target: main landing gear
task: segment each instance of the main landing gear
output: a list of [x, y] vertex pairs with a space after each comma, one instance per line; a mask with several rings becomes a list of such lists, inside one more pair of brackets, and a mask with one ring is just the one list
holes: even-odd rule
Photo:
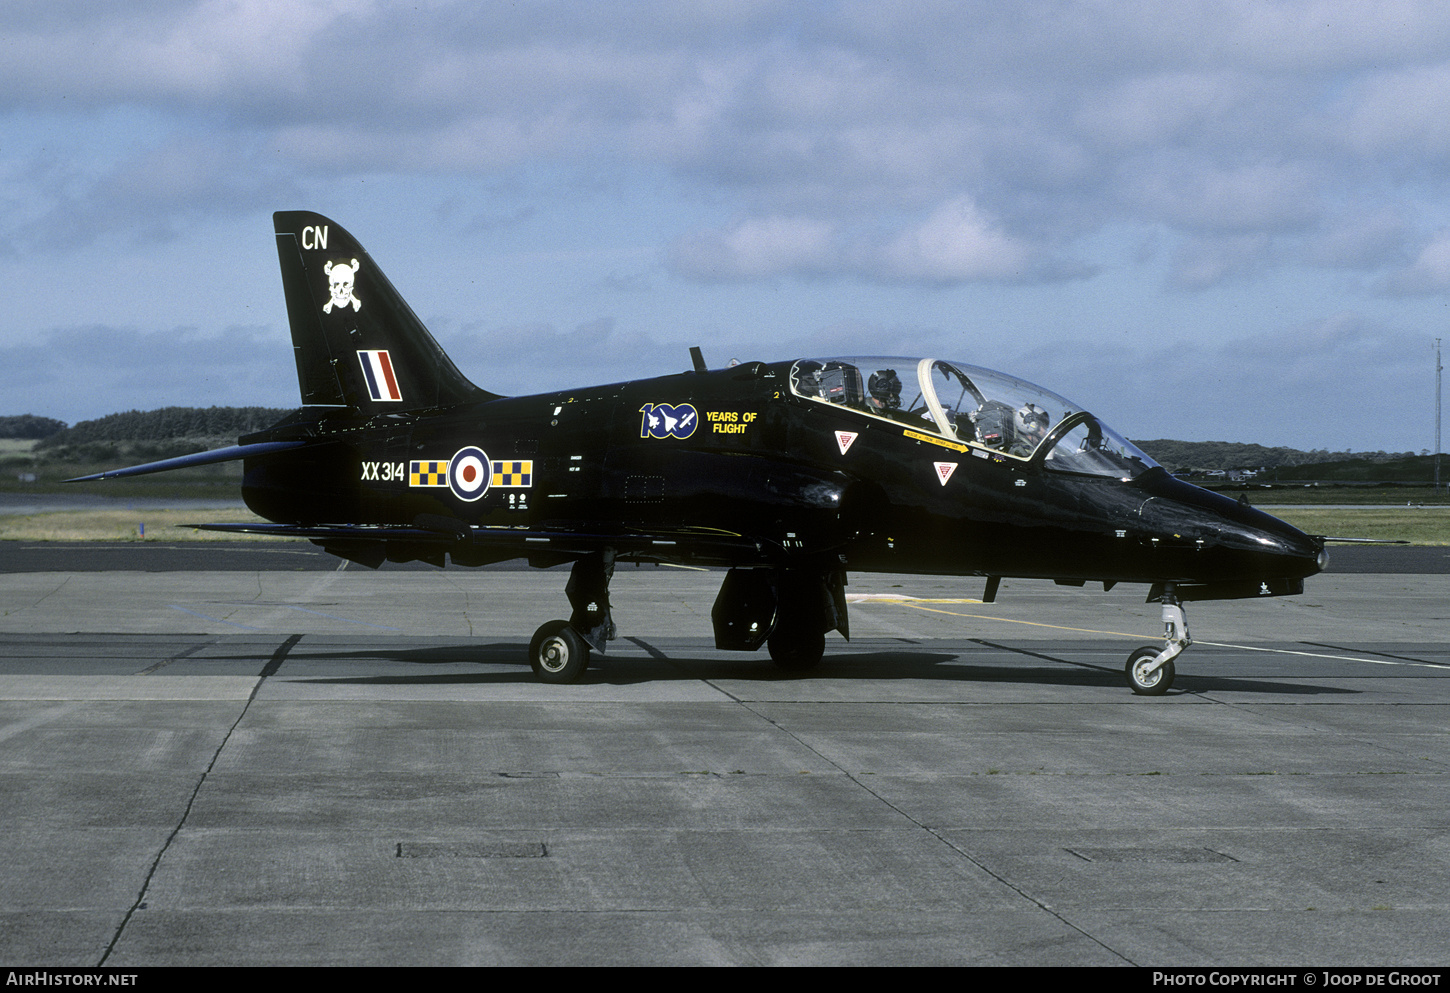
[[1127, 680], [1134, 693], [1141, 695], [1162, 695], [1171, 687], [1175, 674], [1173, 660], [1192, 644], [1184, 611], [1172, 584], [1165, 584], [1160, 600], [1162, 604], [1162, 618], [1165, 628], [1165, 646], [1160, 650], [1152, 645], [1136, 649], [1128, 658], [1125, 670]]
[[572, 629], [567, 621], [553, 620], [542, 625], [533, 636], [529, 649], [530, 664], [537, 677], [543, 682], [556, 683], [571, 683], [577, 681], [588, 666], [590, 647], [577, 632]]
[[534, 673], [542, 682], [560, 684], [576, 682], [587, 669], [591, 648], [603, 652], [607, 642], [616, 636], [617, 630], [612, 618], [609, 601], [609, 583], [614, 570], [615, 553], [608, 549], [576, 560], [565, 591], [573, 611], [568, 621], [556, 620], [547, 622], [535, 632], [529, 647], [529, 661]]
[[823, 658], [826, 632], [837, 629], [849, 640], [849, 627], [845, 596], [846, 574], [840, 570], [738, 568], [729, 570], [711, 612], [717, 649], [739, 651], [755, 651], [765, 644], [776, 667], [789, 672], [802, 672], [814, 668]]
[[[826, 632], [836, 629], [849, 639], [844, 570], [730, 569], [712, 611], [717, 649], [753, 651], [767, 645], [772, 662], [785, 671], [800, 672], [814, 668], [823, 658]], [[607, 642], [617, 635], [610, 608], [609, 585], [615, 567], [615, 552], [607, 549], [575, 561], [566, 590], [573, 612], [569, 620], [552, 620], [539, 627], [529, 645], [529, 662], [539, 681], [564, 685], [579, 680], [588, 667], [591, 650], [604, 651]]]
[[806, 627], [777, 629], [767, 640], [767, 648], [772, 661], [782, 670], [794, 672], [808, 671], [818, 665], [823, 657], [825, 645], [825, 634]]

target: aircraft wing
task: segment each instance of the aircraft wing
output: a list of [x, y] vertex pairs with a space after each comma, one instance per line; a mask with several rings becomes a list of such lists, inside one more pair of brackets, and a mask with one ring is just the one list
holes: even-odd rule
[[177, 525], [194, 529], [219, 532], [327, 540], [400, 540], [450, 543], [458, 540], [458, 535], [445, 529], [396, 525], [300, 525], [261, 523], [206, 523]]
[[709, 529], [693, 529], [650, 532], [561, 527], [540, 528], [470, 527], [462, 523], [440, 518], [409, 525], [365, 524], [300, 525], [261, 523], [216, 523], [181, 525], [207, 531], [308, 539], [352, 560], [374, 567], [386, 559], [436, 561], [447, 550], [459, 564], [476, 564], [524, 557], [563, 562], [607, 549], [624, 559], [730, 565], [762, 560], [774, 550], [770, 543], [731, 532]]
[[294, 449], [308, 443], [302, 440], [262, 442], [221, 448], [88, 475], [65, 480], [65, 482], [82, 482], [163, 472], [171, 470], [238, 460]]

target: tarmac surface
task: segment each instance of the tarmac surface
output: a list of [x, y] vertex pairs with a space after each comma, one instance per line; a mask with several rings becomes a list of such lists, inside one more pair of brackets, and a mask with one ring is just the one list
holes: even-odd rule
[[825, 662], [810, 675], [782, 675], [765, 656], [715, 651], [708, 615], [721, 575], [687, 569], [620, 567], [611, 590], [621, 637], [576, 686], [541, 686], [523, 663], [527, 638], [542, 621], [566, 614], [563, 571], [288, 569], [265, 550], [211, 550], [210, 568], [19, 569], [20, 548], [9, 542], [0, 563], [0, 822], [6, 844], [0, 887], [0, 962], [30, 965], [799, 964], [1445, 966], [1450, 889], [1450, 579], [1442, 572], [1324, 573], [1299, 597], [1191, 604], [1194, 638], [1167, 697], [1133, 697], [1121, 674], [1128, 652], [1160, 637], [1159, 613], [1138, 588], [1080, 589], [1006, 580], [995, 604], [976, 603], [981, 581], [853, 574], [850, 643], [830, 635]]

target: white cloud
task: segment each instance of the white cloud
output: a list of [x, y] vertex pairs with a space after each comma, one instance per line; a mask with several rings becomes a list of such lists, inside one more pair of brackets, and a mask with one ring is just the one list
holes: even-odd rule
[[757, 219], [744, 219], [724, 230], [700, 233], [681, 238], [672, 249], [671, 262], [676, 271], [705, 280], [730, 280], [818, 273], [829, 267], [833, 259], [833, 229], [830, 224], [808, 218], [771, 216]]
[[1262, 161], [1226, 167], [1181, 156], [1159, 156], [1124, 176], [1121, 196], [1145, 215], [1186, 229], [1230, 233], [1265, 232], [1273, 233], [1303, 228], [1315, 222], [1323, 210], [1319, 193], [1321, 187], [1314, 169], [1306, 164]]
[[1164, 332], [1154, 353], [1142, 352], [1129, 362], [1115, 349], [1083, 348], [1081, 342], [1065, 341], [1039, 347], [1025, 365], [1044, 386], [1062, 392], [1134, 439], [1162, 438], [1235, 441], [1309, 449], [1415, 451], [1433, 442], [1433, 385], [1431, 339], [1396, 328], [1350, 310], [1308, 322], [1287, 325], [1266, 321], [1252, 335], [1234, 334], [1213, 341]]
[[22, 345], [0, 346], [0, 361], [10, 377], [4, 402], [16, 412], [40, 411], [71, 423], [119, 411], [172, 405], [206, 407], [215, 405], [292, 407], [299, 402], [296, 374], [285, 337], [258, 327], [230, 327], [218, 335], [205, 335], [190, 327], [155, 332], [121, 327], [95, 325], [51, 330]]
[[214, 217], [248, 209], [258, 203], [276, 203], [293, 197], [298, 187], [250, 148], [221, 136], [209, 140], [186, 136], [170, 139], [128, 158], [111, 163], [109, 170], [82, 181], [73, 171], [59, 166], [43, 197], [27, 205], [26, 212], [11, 214], [7, 239], [12, 250], [63, 250], [90, 243], [99, 236], [119, 230], [128, 233], [132, 241], [167, 240], [175, 236], [179, 228], [199, 217]]
[[1015, 280], [1027, 277], [1032, 254], [1025, 243], [1008, 235], [984, 216], [970, 198], [961, 197], [942, 205], [922, 223], [901, 233], [884, 246], [881, 253], [886, 273], [898, 279], [944, 283], [986, 280]]
[[1175, 289], [1192, 290], [1203, 290], [1255, 272], [1271, 259], [1272, 240], [1261, 234], [1248, 234], [1186, 239], [1177, 249], [1167, 283]]
[[1210, 71], [1139, 74], [1084, 91], [1071, 120], [1076, 129], [1102, 148], [1123, 151], [1190, 142], [1200, 137], [1206, 129], [1222, 130], [1233, 117], [1247, 109], [1248, 102], [1263, 96], [1261, 83], [1240, 72]]
[[[268, 94], [273, 98], [304, 95], [308, 51], [339, 19], [375, 6], [364, 0], [205, 0], [191, 3], [167, 2], [131, 4], [62, 3], [9, 6], [0, 17], [0, 48], [8, 55], [0, 67], [0, 91], [7, 94], [4, 104], [50, 107], [101, 104], [117, 101], [162, 102], [184, 106], [215, 99], [234, 105]], [[50, 7], [52, 16], [28, 16], [25, 7]]]
[[1450, 115], [1450, 63], [1442, 62], [1429, 65], [1416, 65], [1367, 73], [1351, 82], [1335, 107], [1336, 113], [1325, 128], [1331, 140], [1363, 158], [1375, 158], [1380, 164], [1404, 169], [1404, 163], [1395, 163], [1393, 159], [1407, 157], [1412, 161], [1444, 157], [1450, 150], [1450, 135], [1443, 124]]
[[884, 232], [849, 231], [831, 222], [812, 218], [771, 216], [741, 220], [722, 230], [698, 232], [678, 239], [670, 254], [671, 268], [684, 276], [709, 281], [805, 276], [849, 277], [877, 283], [910, 283], [945, 285], [981, 282], [1021, 282], [1083, 275], [1077, 267], [1056, 262], [985, 215], [970, 197], [957, 197], [941, 204], [922, 220]]
[[[1442, 174], [1450, 70], [1432, 57], [1450, 46], [1450, 8], [1438, 3], [1271, 3], [1249, 0], [988, 3], [836, 4], [805, 6], [783, 2], [476, 5], [450, 1], [401, 6], [362, 0], [206, 0], [118, 5], [62, 4], [49, 16], [28, 5], [0, 12], [0, 107], [66, 113], [89, 107], [142, 106], [172, 119], [156, 150], [182, 132], [219, 147], [265, 149], [279, 172], [329, 177], [398, 171], [480, 176], [511, 168], [604, 162], [669, 171], [749, 218], [800, 218], [844, 228], [898, 226], [901, 218], [965, 201], [995, 222], [908, 234], [889, 253], [901, 271], [1000, 275], [987, 257], [1021, 265], [1021, 242], [1062, 245], [1112, 222], [1245, 234], [1308, 229], [1321, 217], [1325, 200], [1357, 195], [1365, 156], [1387, 148]], [[195, 182], [192, 200], [207, 199], [208, 183]]]
[[[215, 232], [265, 229], [269, 210], [303, 205], [405, 232], [415, 259], [437, 240], [448, 256], [417, 264], [465, 291], [494, 272], [489, 294], [468, 302], [498, 327], [547, 327], [541, 339], [607, 367], [641, 359], [674, 330], [624, 316], [643, 294], [578, 301], [614, 272], [639, 273], [651, 288], [649, 309], [681, 327], [695, 310], [752, 328], [751, 316], [792, 295], [794, 325], [840, 327], [844, 317], [942, 331], [964, 310], [1043, 339], [1087, 314], [1112, 314], [1125, 363], [1150, 361], [1168, 319], [1193, 326], [1205, 340], [1253, 338], [1265, 308], [1302, 316], [1363, 307], [1366, 291], [1408, 328], [1427, 320], [1426, 294], [1450, 294], [1450, 129], [1450, 6], [1439, 0], [1180, 0], [1000, 0], [652, 2], [483, 4], [452, 0], [399, 4], [370, 0], [54, 0], [0, 5], [0, 276], [48, 287], [11, 313], [8, 335], [34, 334], [21, 323], [108, 318], [96, 309], [68, 319], [33, 302], [60, 298], [77, 258], [141, 274], [151, 256], [126, 249], [182, 231], [171, 254], [231, 252]], [[588, 254], [634, 261], [561, 266], [518, 261]], [[123, 318], [144, 325], [151, 301], [136, 299]], [[617, 327], [591, 323], [619, 307]]]
[[1311, 264], [1335, 268], [1374, 270], [1408, 262], [1407, 245], [1413, 234], [1413, 226], [1403, 211], [1392, 206], [1357, 208], [1341, 216], [1326, 219], [1319, 229], [1308, 237], [1304, 246], [1306, 258]]
[[1425, 244], [1411, 265], [1384, 278], [1380, 283], [1380, 290], [1392, 295], [1417, 295], [1443, 292], [1450, 289], [1450, 231], [1440, 230]]

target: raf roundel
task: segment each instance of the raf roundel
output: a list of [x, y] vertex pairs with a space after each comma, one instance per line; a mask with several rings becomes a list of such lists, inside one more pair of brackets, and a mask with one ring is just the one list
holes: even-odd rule
[[490, 463], [487, 455], [477, 447], [470, 446], [461, 449], [450, 459], [448, 477], [450, 489], [459, 499], [469, 502], [475, 501], [483, 496], [489, 488], [489, 469]]

